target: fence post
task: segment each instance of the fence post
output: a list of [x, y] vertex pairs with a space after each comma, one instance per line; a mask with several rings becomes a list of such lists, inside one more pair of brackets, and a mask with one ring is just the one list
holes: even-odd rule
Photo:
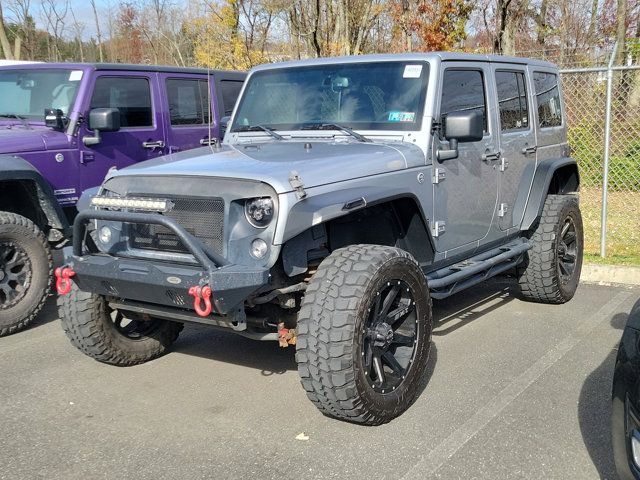
[[608, 180], [610, 155], [611, 125], [612, 96], [613, 84], [613, 65], [617, 51], [618, 45], [617, 41], [614, 45], [608, 66], [607, 73], [607, 80], [605, 124], [604, 154], [603, 173], [602, 206], [601, 215], [601, 234], [600, 255], [603, 259], [606, 255], [607, 212], [608, 194]]

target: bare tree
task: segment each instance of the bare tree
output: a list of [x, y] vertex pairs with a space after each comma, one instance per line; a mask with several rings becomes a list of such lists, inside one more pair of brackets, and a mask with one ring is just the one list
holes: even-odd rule
[[100, 24], [97, 8], [95, 0], [90, 0], [91, 5], [94, 17], [95, 24], [96, 30], [98, 51], [99, 55], [99, 61], [104, 63], [103, 43]]

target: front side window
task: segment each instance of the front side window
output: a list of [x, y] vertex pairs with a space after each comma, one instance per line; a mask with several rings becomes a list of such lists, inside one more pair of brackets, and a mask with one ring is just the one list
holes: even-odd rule
[[94, 92], [91, 101], [91, 109], [98, 108], [119, 108], [121, 127], [149, 127], [153, 125], [151, 95], [149, 79], [141, 77], [117, 77], [101, 76], [96, 81]]
[[231, 115], [233, 108], [238, 97], [240, 93], [243, 83], [242, 81], [228, 80], [220, 80], [220, 87], [222, 92], [223, 104], [225, 113], [225, 117]]
[[64, 115], [68, 115], [74, 103], [79, 85], [83, 75], [83, 70], [55, 69], [7, 69], [0, 71], [0, 117], [16, 115], [31, 120], [44, 119], [44, 110], [53, 108], [62, 110]]
[[487, 133], [487, 114], [485, 88], [482, 72], [478, 70], [456, 69], [448, 69], [444, 72], [442, 89], [441, 110], [441, 115], [445, 116], [451, 113], [458, 112], [470, 112], [477, 111], [482, 114], [484, 130]]
[[529, 127], [527, 97], [524, 72], [500, 71], [496, 71], [496, 80], [498, 99], [501, 127], [501, 131], [507, 131], [525, 129]]
[[167, 79], [166, 84], [169, 107], [171, 125], [175, 126], [182, 125], [205, 125], [209, 123], [209, 106], [208, 83], [206, 80], [188, 79]]
[[534, 72], [533, 76], [538, 114], [538, 123], [541, 128], [561, 126], [562, 122], [562, 117], [559, 88], [558, 83], [558, 78], [556, 74], [541, 72]]
[[257, 72], [251, 76], [240, 101], [231, 131], [242, 131], [251, 126], [260, 125], [279, 130], [311, 129], [326, 124], [339, 124], [353, 129], [376, 130], [419, 130], [422, 121], [428, 74], [428, 64], [420, 62], [372, 62], [361, 63], [321, 65], [284, 68]]

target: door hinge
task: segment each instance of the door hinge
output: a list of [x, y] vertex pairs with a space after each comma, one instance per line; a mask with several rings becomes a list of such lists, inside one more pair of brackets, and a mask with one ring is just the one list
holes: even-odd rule
[[500, 171], [503, 172], [508, 168], [508, 161], [504, 158], [506, 157], [501, 157], [500, 160]]
[[498, 217], [504, 217], [506, 214], [508, 210], [508, 205], [505, 203], [501, 203], [499, 207], [498, 213]]
[[81, 151], [80, 154], [80, 163], [83, 164], [94, 161], [95, 157], [94, 153], [93, 152]]
[[437, 184], [446, 179], [446, 173], [444, 169], [439, 168], [435, 168], [433, 171], [432, 182], [433, 184]]
[[297, 196], [298, 200], [304, 199], [307, 195], [306, 191], [305, 191], [303, 182], [297, 171], [291, 171], [288, 179], [291, 186], [295, 191]]
[[437, 221], [433, 223], [431, 231], [433, 237], [436, 238], [441, 234], [445, 232], [446, 228], [446, 223], [443, 221]]

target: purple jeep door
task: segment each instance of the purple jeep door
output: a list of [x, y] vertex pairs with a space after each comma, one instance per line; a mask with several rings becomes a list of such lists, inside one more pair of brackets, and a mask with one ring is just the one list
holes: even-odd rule
[[[121, 127], [117, 132], [101, 132], [102, 140], [98, 145], [87, 147], [80, 140], [80, 173], [82, 189], [100, 185], [110, 167], [123, 168], [133, 163], [153, 158], [167, 153], [163, 103], [157, 73], [139, 72], [97, 71], [93, 79], [93, 86], [83, 109], [84, 118], [88, 119], [90, 110], [94, 108], [119, 108]], [[80, 138], [94, 135], [85, 122], [80, 129]]]
[[168, 112], [165, 120], [167, 125], [168, 153], [200, 147], [208, 144], [210, 136], [214, 139], [218, 138], [219, 131], [216, 99], [213, 78], [208, 83], [206, 75], [187, 74], [183, 75], [168, 73], [159, 75], [159, 81], [164, 88], [165, 103], [168, 107]]

